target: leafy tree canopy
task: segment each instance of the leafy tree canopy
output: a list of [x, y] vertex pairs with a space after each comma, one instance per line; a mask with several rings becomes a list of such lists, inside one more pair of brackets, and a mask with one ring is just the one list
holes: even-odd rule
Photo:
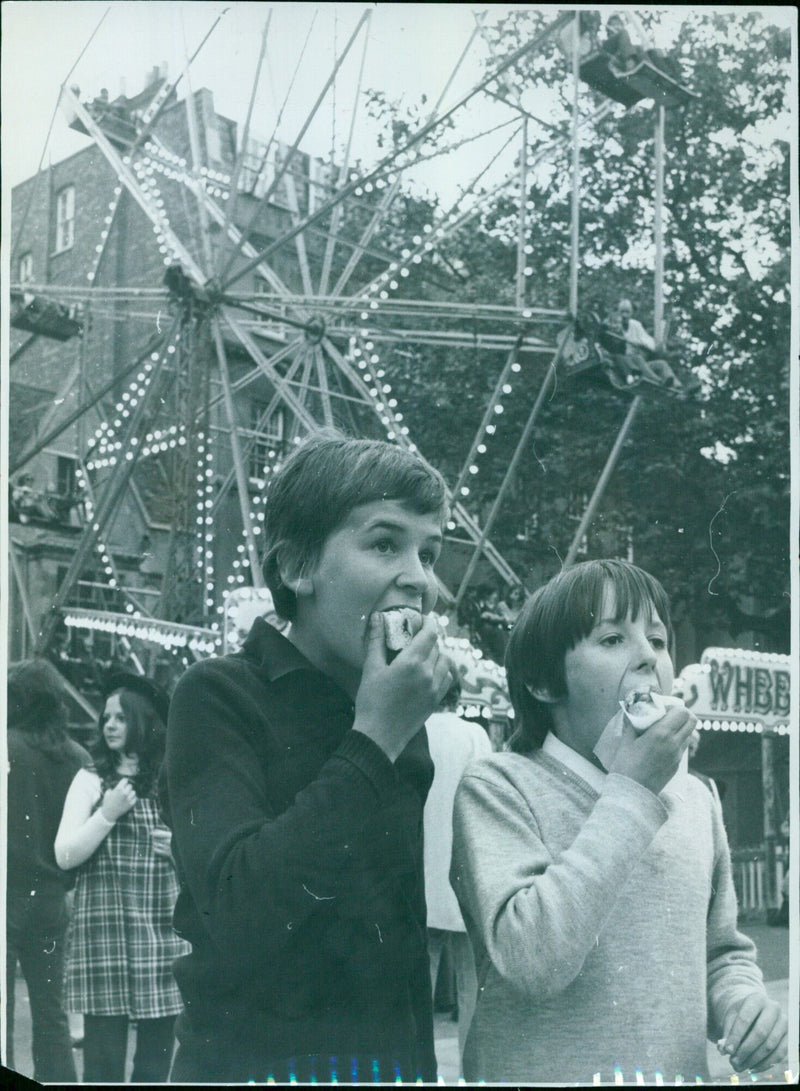
[[[683, 348], [684, 362], [703, 382], [699, 399], [681, 402], [659, 395], [645, 395], [614, 475], [586, 540], [587, 556], [628, 555], [656, 573], [702, 634], [753, 629], [757, 646], [787, 650], [789, 566], [789, 145], [785, 139], [790, 67], [790, 31], [772, 24], [768, 11], [717, 11], [683, 9], [672, 49], [697, 99], [684, 108], [666, 110], [665, 251], [665, 307], [671, 338]], [[491, 536], [531, 588], [558, 570], [630, 402], [610, 388], [577, 379], [560, 383], [544, 407]], [[628, 110], [619, 105], [581, 135], [580, 306], [613, 305], [625, 295], [646, 327], [653, 325], [654, 109], [649, 99]], [[385, 351], [386, 366], [420, 449], [455, 481], [504, 360], [497, 351], [412, 347]], [[396, 294], [511, 305], [515, 294], [517, 198], [508, 190], [485, 201], [481, 215], [437, 242], [438, 264], [430, 254], [411, 270]], [[529, 176], [526, 302], [566, 309], [569, 283], [570, 167], [569, 152]], [[480, 520], [486, 517], [545, 373], [549, 357], [525, 352], [501, 421], [490, 438], [466, 503]], [[549, 124], [569, 126], [573, 86], [564, 56], [555, 47], [527, 58], [505, 76], [501, 93], [550, 103]], [[538, 32], [549, 17], [522, 7], [505, 13], [490, 29], [495, 62]], [[418, 232], [437, 212], [435, 200], [409, 196], [395, 205], [385, 237], [393, 244]], [[419, 125], [423, 107], [406, 111], [376, 95], [371, 106], [400, 143]], [[603, 100], [582, 84], [580, 108], [590, 114]], [[658, 12], [642, 12], [644, 27], [657, 30]], [[551, 132], [532, 130], [531, 151]], [[447, 137], [440, 133], [425, 140], [427, 153]]]

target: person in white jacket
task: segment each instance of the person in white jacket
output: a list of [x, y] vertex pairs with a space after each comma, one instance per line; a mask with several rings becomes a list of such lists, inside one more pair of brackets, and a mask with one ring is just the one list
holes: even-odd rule
[[459, 1056], [463, 1058], [463, 1049], [477, 994], [477, 981], [473, 951], [449, 876], [452, 845], [452, 822], [454, 798], [463, 771], [473, 760], [490, 755], [493, 747], [481, 724], [463, 719], [456, 714], [457, 697], [451, 692], [446, 708], [431, 715], [426, 722], [428, 744], [434, 767], [434, 777], [423, 812], [425, 889], [432, 991], [435, 991], [442, 954], [446, 944], [452, 958], [456, 984], [458, 1011]]

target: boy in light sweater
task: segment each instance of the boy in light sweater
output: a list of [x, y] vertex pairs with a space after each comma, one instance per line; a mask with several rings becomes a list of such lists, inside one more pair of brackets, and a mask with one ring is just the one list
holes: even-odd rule
[[644, 689], [670, 695], [673, 681], [669, 605], [662, 587], [653, 577], [625, 561], [591, 561], [563, 571], [529, 599], [512, 633], [505, 661], [517, 727], [508, 751], [469, 766], [456, 795], [451, 879], [476, 953], [480, 994], [465, 1049], [464, 1074], [468, 1081], [527, 1083], [646, 1081], [707, 1080], [706, 1039], [717, 1039], [736, 1070], [764, 1071], [787, 1056], [787, 1022], [778, 1003], [767, 998], [752, 942], [736, 929], [737, 908], [726, 838], [718, 802], [699, 780], [681, 773], [681, 759], [695, 724], [692, 715], [678, 705], [642, 734], [625, 733], [606, 769], [593, 751], [626, 696]]

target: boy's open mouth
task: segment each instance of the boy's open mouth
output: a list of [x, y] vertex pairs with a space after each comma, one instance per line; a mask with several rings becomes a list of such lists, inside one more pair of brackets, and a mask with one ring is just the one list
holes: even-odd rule
[[631, 691], [625, 698], [623, 703], [626, 711], [632, 711], [636, 705], [650, 706], [654, 703], [652, 694], [657, 691], [650, 687]]

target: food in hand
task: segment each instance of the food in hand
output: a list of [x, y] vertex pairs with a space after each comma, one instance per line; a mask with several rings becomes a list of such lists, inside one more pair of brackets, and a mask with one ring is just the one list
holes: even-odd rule
[[420, 611], [411, 607], [396, 606], [382, 611], [385, 621], [384, 625], [385, 641], [388, 650], [396, 654], [408, 645], [422, 626], [422, 616]]
[[630, 693], [620, 704], [629, 722], [635, 730], [641, 732], [645, 730], [664, 716], [666, 712], [666, 705], [659, 693], [652, 690], [638, 690]]

